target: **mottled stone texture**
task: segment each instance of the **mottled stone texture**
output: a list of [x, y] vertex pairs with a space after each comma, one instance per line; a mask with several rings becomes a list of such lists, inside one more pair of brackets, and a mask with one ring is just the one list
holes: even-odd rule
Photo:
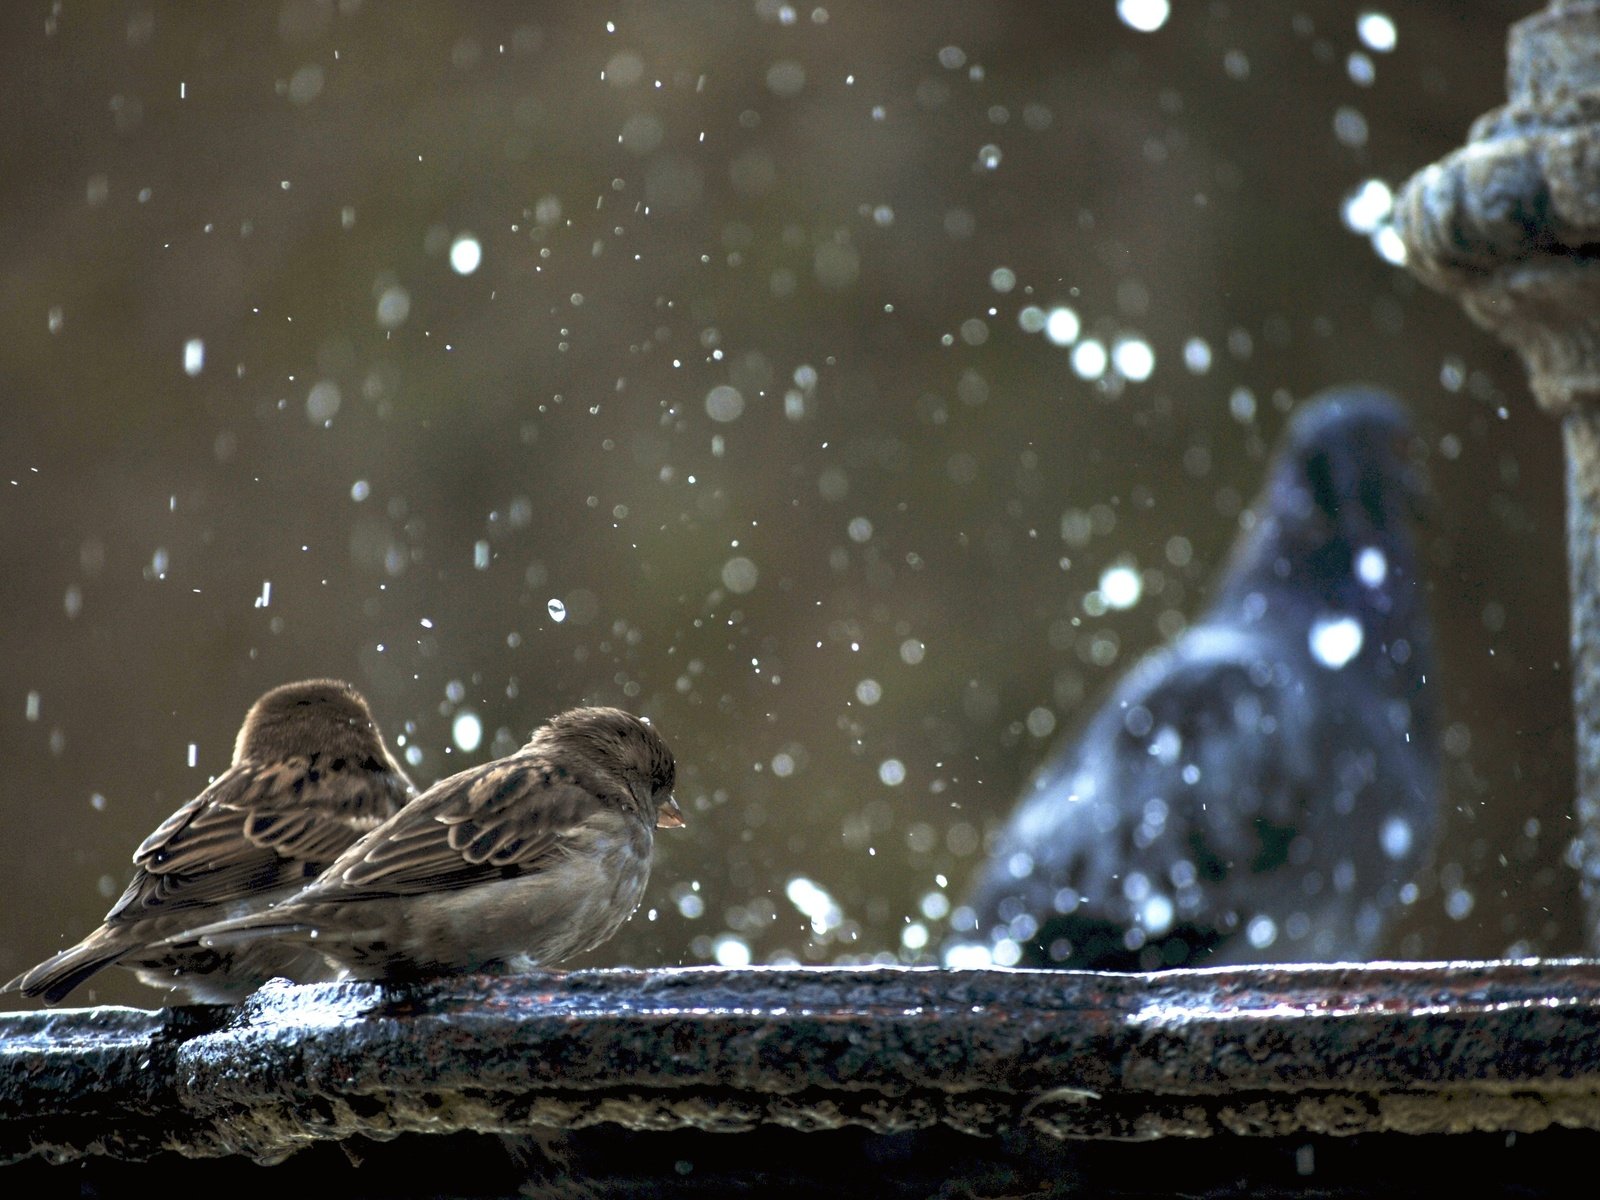
[[1042, 1146], [1082, 1140], [1260, 1139], [1535, 1132], [1558, 1126], [1600, 1132], [1600, 962], [1573, 961], [1296, 967], [1122, 975], [1075, 972], [879, 969], [621, 970], [502, 978], [468, 977], [388, 991], [373, 985], [269, 986], [239, 1008], [96, 1009], [0, 1016], [0, 1156], [13, 1164], [37, 1155], [60, 1163], [96, 1154], [134, 1163], [167, 1153], [278, 1162], [315, 1143], [482, 1134], [507, 1136], [511, 1161], [549, 1165], [552, 1148], [604, 1164], [606, 1143], [679, 1130], [713, 1160], [742, 1154], [743, 1138], [700, 1139], [689, 1131], [756, 1133], [760, 1144], [784, 1130], [876, 1139], [883, 1153], [908, 1136], [961, 1146], [976, 1158], [1006, 1154], [1017, 1138]]
[[1600, 3], [1556, 5], [1511, 27], [1508, 47], [1509, 103], [1477, 120], [1465, 146], [1413, 176], [1397, 199], [1395, 220], [1408, 252], [1408, 267], [1424, 281], [1459, 298], [1472, 317], [1510, 342], [1526, 357], [1535, 396], [1546, 409], [1560, 415], [1600, 395], [1600, 269], [1591, 252], [1600, 241]]
[[1559, 3], [1512, 26], [1508, 46], [1508, 103], [1477, 120], [1465, 146], [1411, 178], [1398, 198], [1395, 216], [1412, 271], [1429, 284], [1458, 298], [1472, 318], [1514, 346], [1526, 360], [1532, 392], [1542, 407], [1562, 419], [1568, 457], [1568, 520], [1578, 775], [1576, 859], [1588, 908], [1591, 945], [1600, 950], [1600, 452], [1600, 175], [1600, 3]]

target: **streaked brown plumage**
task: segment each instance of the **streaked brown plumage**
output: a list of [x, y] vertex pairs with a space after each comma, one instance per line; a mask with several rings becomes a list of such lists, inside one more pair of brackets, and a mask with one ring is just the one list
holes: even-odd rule
[[416, 790], [386, 746], [363, 697], [351, 685], [331, 679], [288, 684], [267, 692], [251, 707], [239, 732], [230, 768], [160, 825], [134, 852], [135, 876], [97, 931], [5, 985], [53, 1005], [101, 968], [114, 964], [130, 968], [149, 986], [179, 988], [197, 1001], [233, 1002], [276, 975], [308, 982], [330, 976], [324, 959], [296, 944], [264, 942], [218, 949], [153, 945], [186, 928], [260, 909], [298, 890], [361, 836], [397, 812]]
[[649, 876], [655, 828], [679, 827], [684, 821], [671, 792], [676, 774], [672, 755], [653, 727], [615, 708], [580, 708], [556, 716], [514, 754], [445, 778], [347, 850], [306, 888], [267, 911], [189, 931], [184, 938], [223, 950], [264, 937], [313, 947], [355, 979], [405, 979], [468, 971], [549, 965], [597, 946], [612, 936], [638, 905]]

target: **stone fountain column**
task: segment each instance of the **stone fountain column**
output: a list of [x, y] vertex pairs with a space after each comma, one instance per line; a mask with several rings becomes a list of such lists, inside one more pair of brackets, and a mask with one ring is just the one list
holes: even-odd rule
[[1567, 510], [1578, 793], [1575, 859], [1586, 904], [1591, 951], [1600, 953], [1600, 1], [1555, 2], [1511, 27], [1508, 42], [1507, 104], [1476, 120], [1465, 145], [1409, 179], [1396, 201], [1395, 224], [1408, 252], [1407, 267], [1427, 284], [1457, 297], [1471, 317], [1515, 347], [1524, 358], [1535, 400], [1562, 424], [1567, 458]]

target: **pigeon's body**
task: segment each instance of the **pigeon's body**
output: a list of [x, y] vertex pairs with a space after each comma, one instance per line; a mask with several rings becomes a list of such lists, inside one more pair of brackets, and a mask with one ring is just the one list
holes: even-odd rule
[[1407, 425], [1397, 404], [1378, 393], [1348, 388], [1310, 403], [1297, 414], [1209, 611], [1175, 641], [1135, 664], [1096, 714], [1037, 774], [998, 841], [972, 896], [965, 938], [998, 959], [1027, 965], [1127, 969], [1303, 960], [1362, 960], [1377, 952], [1405, 885], [1427, 860], [1436, 833], [1439, 777], [1437, 717], [1430, 640], [1408, 514], [1415, 495], [1403, 451]]
[[132, 969], [149, 986], [182, 990], [194, 1001], [234, 1002], [276, 975], [306, 982], [331, 977], [324, 958], [299, 946], [262, 944], [218, 949], [157, 945], [178, 930], [257, 911], [299, 890], [352, 843], [398, 811], [415, 790], [387, 748], [363, 698], [348, 684], [333, 680], [312, 680], [272, 689], [252, 706], [241, 728], [230, 768], [162, 823], [134, 852], [135, 875], [98, 930], [5, 985], [53, 1004], [99, 970], [113, 964]]

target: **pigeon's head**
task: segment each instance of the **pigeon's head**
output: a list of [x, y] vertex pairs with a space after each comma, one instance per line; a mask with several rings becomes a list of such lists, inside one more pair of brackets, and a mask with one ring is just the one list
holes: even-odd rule
[[1292, 611], [1304, 617], [1335, 613], [1385, 619], [1400, 630], [1416, 616], [1421, 600], [1413, 523], [1421, 514], [1423, 475], [1412, 457], [1413, 435], [1404, 407], [1385, 391], [1355, 386], [1329, 390], [1304, 403], [1294, 414], [1282, 438], [1248, 532], [1240, 539], [1230, 568], [1217, 592], [1220, 609], [1262, 616], [1267, 592], [1279, 597], [1278, 611]]
[[1417, 514], [1423, 491], [1420, 473], [1410, 457], [1411, 428], [1403, 406], [1387, 392], [1365, 387], [1348, 387], [1326, 391], [1304, 404], [1292, 419], [1273, 481], [1273, 508], [1316, 540], [1330, 536], [1353, 544], [1388, 541], [1403, 534]]

